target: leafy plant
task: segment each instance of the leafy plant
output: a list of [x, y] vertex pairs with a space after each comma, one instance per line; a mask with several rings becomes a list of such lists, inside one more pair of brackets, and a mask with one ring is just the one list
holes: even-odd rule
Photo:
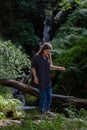
[[29, 57], [25, 54], [24, 53], [21, 47], [17, 48], [15, 48], [17, 47], [10, 42], [12, 41], [5, 41], [7, 42], [1, 41], [0, 42], [0, 68], [1, 66], [0, 71], [0, 77], [5, 78], [13, 78], [18, 77], [18, 76], [23, 74], [22, 68], [24, 68], [26, 66], [30, 67], [30, 62]]
[[72, 8], [72, 4], [75, 3], [79, 3], [80, 0], [62, 0], [59, 4], [62, 8], [62, 10], [66, 10]]
[[21, 102], [19, 100], [15, 99], [5, 99], [4, 97], [0, 96], [0, 119], [4, 119], [8, 117], [8, 116], [11, 117], [9, 116], [14, 117], [19, 117], [23, 116], [23, 113], [21, 109], [20, 109], [16, 107], [21, 105]]
[[16, 130], [14, 129], [20, 130], [24, 130], [22, 129], [27, 130], [27, 129], [34, 130], [59, 130], [63, 129], [66, 130], [64, 129], [71, 130], [84, 130], [82, 129], [86, 130], [87, 129], [87, 125], [86, 121], [87, 117], [87, 111], [83, 109], [78, 110], [74, 107], [70, 106], [72, 107], [66, 108], [65, 112], [66, 111], [68, 113], [68, 117], [67, 117], [63, 114], [57, 114], [56, 117], [42, 117], [38, 116], [37, 119], [35, 119], [29, 116], [29, 114], [27, 114], [27, 115], [24, 120], [23, 120], [21, 125], [16, 125], [15, 123], [13, 128], [13, 125], [7, 126], [0, 129], [2, 130]]

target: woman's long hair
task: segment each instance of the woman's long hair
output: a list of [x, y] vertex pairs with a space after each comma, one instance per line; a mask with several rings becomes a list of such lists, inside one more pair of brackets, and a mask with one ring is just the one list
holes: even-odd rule
[[43, 54], [43, 51], [47, 49], [52, 49], [52, 45], [49, 43], [44, 43], [41, 47], [39, 51], [38, 50], [38, 54]]

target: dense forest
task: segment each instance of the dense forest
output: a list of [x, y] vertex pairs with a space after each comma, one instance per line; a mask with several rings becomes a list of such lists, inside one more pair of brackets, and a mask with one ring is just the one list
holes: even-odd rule
[[[53, 83], [54, 91], [62, 94], [71, 95], [81, 96], [85, 94], [85, 97], [87, 92], [86, 86], [87, 87], [86, 75], [87, 69], [87, 60], [86, 56], [87, 52], [87, 46], [86, 41], [87, 43], [86, 35], [87, 37], [86, 31], [87, 25], [86, 16], [87, 18], [86, 5], [87, 5], [86, 1], [78, 1], [66, 2], [62, 1], [58, 2], [54, 0], [55, 1], [44, 1], [38, 0], [30, 1], [28, 2], [27, 0], [23, 1], [17, 0], [13, 1], [9, 0], [10, 1], [4, 1], [0, 3], [0, 31], [0, 40], [1, 38], [0, 45], [0, 67], [1, 65], [0, 73], [0, 77], [4, 78], [6, 77], [17, 78], [18, 74], [20, 77], [23, 73], [23, 68], [24, 70], [25, 66], [30, 68], [30, 64], [32, 57], [38, 50], [40, 46], [43, 42], [44, 38], [51, 43], [53, 47], [52, 56], [53, 54], [53, 63], [57, 65], [62, 65], [66, 67], [67, 68], [65, 72], [65, 73], [56, 72], [52, 72], [52, 79]], [[44, 37], [44, 28], [46, 22], [47, 22], [47, 26], [51, 27], [47, 33], [47, 29]]]
[[[0, 81], [3, 79], [11, 79], [15, 80], [19, 78], [27, 75], [28, 71], [32, 70], [31, 69], [31, 62], [32, 58], [37, 51], [44, 42], [49, 42], [53, 45], [52, 54], [53, 64], [60, 66], [63, 66], [67, 69], [63, 72], [59, 71], [51, 71], [51, 76], [53, 87], [53, 93], [63, 95], [70, 96], [74, 96], [78, 98], [87, 98], [87, 1], [85, 0], [44, 0], [10, 0], [4, 1], [6, 0], [0, 1]], [[4, 95], [5, 89], [0, 84], [0, 95], [1, 95]], [[31, 81], [29, 79], [28, 85], [32, 85]], [[0, 96], [0, 100], [4, 100], [2, 96]], [[6, 88], [7, 93], [9, 90], [9, 88]], [[3, 116], [2, 117], [0, 113], [0, 118], [4, 117]], [[6, 96], [10, 98], [12, 97]], [[15, 111], [14, 114], [15, 116]]]

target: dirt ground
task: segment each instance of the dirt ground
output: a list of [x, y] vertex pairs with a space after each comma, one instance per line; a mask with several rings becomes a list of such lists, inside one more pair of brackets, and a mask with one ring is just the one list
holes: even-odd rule
[[0, 128], [4, 126], [11, 125], [14, 123], [17, 124], [21, 124], [21, 121], [9, 119], [4, 119], [6, 120], [0, 120]]

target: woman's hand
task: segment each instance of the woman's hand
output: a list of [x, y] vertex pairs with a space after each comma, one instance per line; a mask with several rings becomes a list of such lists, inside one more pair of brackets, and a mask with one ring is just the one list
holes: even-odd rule
[[34, 82], [35, 84], [39, 84], [38, 78], [36, 77], [34, 77]]
[[64, 72], [65, 68], [66, 67], [59, 67], [58, 70], [63, 70]]
[[48, 58], [51, 66], [53, 64], [52, 61], [52, 57], [50, 52], [49, 51]]

